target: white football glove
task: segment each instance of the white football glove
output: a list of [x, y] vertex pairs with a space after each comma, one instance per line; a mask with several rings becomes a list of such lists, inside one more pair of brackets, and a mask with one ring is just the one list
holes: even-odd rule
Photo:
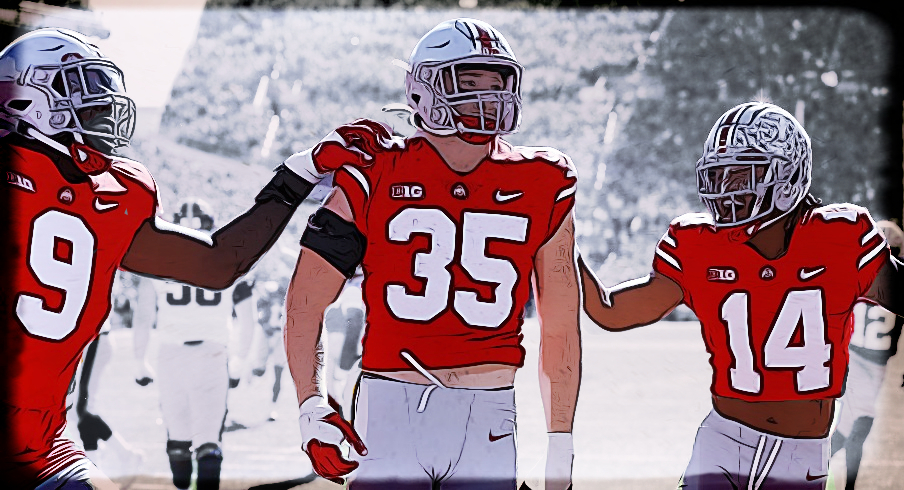
[[316, 395], [308, 398], [299, 407], [300, 413], [299, 422], [302, 438], [302, 449], [309, 455], [314, 471], [320, 476], [341, 485], [345, 476], [355, 469], [359, 463], [343, 458], [341, 446], [343, 441], [347, 441], [357, 453], [363, 456], [367, 454], [367, 449], [352, 426], [338, 414], [336, 410], [327, 403], [322, 396]]
[[558, 432], [554, 433], [548, 433], [548, 440], [545, 475], [545, 490], [565, 490], [571, 487], [573, 456], [574, 458], [573, 438], [572, 433]]

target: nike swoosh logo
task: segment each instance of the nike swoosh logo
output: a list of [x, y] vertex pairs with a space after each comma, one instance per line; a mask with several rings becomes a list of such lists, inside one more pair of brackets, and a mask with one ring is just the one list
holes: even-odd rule
[[495, 435], [491, 432], [490, 431], [488, 436], [490, 442], [494, 442], [506, 437], [513, 435], [511, 434], [513, 433], [508, 433], [499, 435]]
[[827, 477], [827, 474], [819, 475], [810, 475], [809, 470], [805, 477], [807, 481], [812, 481], [821, 479]]
[[826, 270], [826, 267], [822, 266], [824, 267], [819, 267], [814, 269], [808, 270], [805, 268], [801, 268], [799, 272], [799, 276], [800, 280], [805, 281], [810, 279], [820, 274]]
[[522, 191], [508, 192], [503, 192], [497, 190], [494, 195], [494, 200], [499, 203], [501, 203], [513, 200], [519, 198], [524, 195]]
[[114, 208], [120, 204], [118, 202], [104, 203], [100, 199], [96, 197], [94, 201], [94, 207], [98, 212], [102, 212], [107, 211]]

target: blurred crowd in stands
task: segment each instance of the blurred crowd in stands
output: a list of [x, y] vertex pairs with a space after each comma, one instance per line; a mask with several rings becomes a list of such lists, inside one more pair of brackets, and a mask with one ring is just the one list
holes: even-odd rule
[[[827, 201], [849, 201], [869, 207], [877, 219], [900, 217], [901, 163], [891, 161], [893, 136], [901, 129], [883, 123], [891, 110], [888, 79], [892, 64], [891, 35], [876, 20], [855, 11], [826, 8], [649, 10], [629, 9], [530, 9], [444, 10], [417, 8], [316, 10], [208, 8], [203, 14], [197, 40], [186, 59], [163, 118], [160, 132], [180, 145], [137, 141], [133, 152], [155, 172], [166, 204], [188, 195], [200, 195], [216, 207], [221, 223], [245, 209], [271, 170], [285, 158], [314, 144], [335, 127], [359, 117], [379, 115], [381, 106], [405, 101], [403, 63], [419, 37], [441, 20], [468, 15], [490, 22], [505, 34], [525, 68], [523, 129], [507, 139], [517, 144], [556, 147], [571, 156], [580, 174], [576, 228], [581, 252], [608, 285], [649, 272], [654, 246], [674, 216], [703, 209], [697, 199], [693, 168], [714, 118], [737, 103], [759, 97], [780, 104], [803, 121], [814, 146], [813, 194]], [[287, 284], [298, 242], [308, 211], [300, 212], [277, 247], [258, 268], [268, 279]]]

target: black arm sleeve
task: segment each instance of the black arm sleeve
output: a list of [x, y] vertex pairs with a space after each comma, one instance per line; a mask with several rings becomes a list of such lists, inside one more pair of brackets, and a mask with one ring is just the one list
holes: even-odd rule
[[209, 289], [225, 289], [250, 270], [253, 265], [275, 242], [288, 223], [296, 208], [310, 192], [314, 186], [281, 165], [272, 179], [256, 197], [256, 202], [250, 209], [215, 232], [208, 243], [190, 235], [192, 231], [169, 225], [164, 228], [156, 225], [154, 218], [145, 222], [134, 236], [121, 264], [123, 269], [147, 276], [174, 280]]
[[363, 258], [366, 247], [366, 238], [360, 232], [353, 223], [344, 220], [333, 212], [324, 208], [320, 208], [309, 218], [307, 227], [303, 234], [300, 242], [302, 246], [318, 254], [349, 279], [353, 276], [356, 268]]

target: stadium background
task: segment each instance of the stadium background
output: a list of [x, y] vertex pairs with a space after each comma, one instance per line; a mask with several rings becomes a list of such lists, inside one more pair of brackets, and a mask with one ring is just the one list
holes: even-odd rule
[[[404, 71], [391, 61], [405, 58], [421, 35], [441, 20], [464, 15], [488, 21], [505, 34], [525, 68], [523, 130], [509, 138], [513, 143], [556, 147], [571, 156], [579, 171], [577, 239], [583, 254], [608, 285], [648, 272], [654, 245], [674, 216], [703, 209], [696, 197], [693, 165], [713, 120], [732, 105], [754, 98], [770, 100], [794, 113], [808, 130], [814, 146], [813, 193], [827, 202], [848, 201], [869, 207], [876, 219], [901, 217], [900, 41], [884, 19], [866, 10], [837, 5], [751, 6], [733, 8], [677, 2], [643, 3], [648, 8], [610, 4], [585, 9], [501, 1], [449, 4], [444, 2], [292, 1], [241, 2], [210, 0], [197, 15], [196, 34], [185, 39], [185, 56], [174, 75], [159, 111], [145, 111], [129, 155], [148, 165], [158, 182], [166, 216], [184, 196], [200, 196], [213, 205], [221, 224], [245, 209], [274, 166], [293, 153], [311, 146], [336, 126], [362, 116], [379, 116], [383, 104], [404, 102]], [[18, 2], [18, 18], [0, 20], [26, 28], [67, 18], [102, 41], [118, 28], [91, 10], [101, 2]], [[260, 311], [283, 295], [297, 255], [297, 240], [315, 201], [301, 208], [277, 245], [256, 268], [255, 276], [281, 285], [260, 301]], [[135, 279], [122, 272], [114, 319], [122, 327], [129, 327]], [[681, 323], [690, 337], [676, 336], [676, 351], [687, 341], [696, 377], [707, 368], [693, 326]], [[627, 339], [656, 351], [656, 343], [673, 335], [661, 329]], [[55, 13], [29, 25], [20, 15], [27, 9]], [[617, 373], [587, 373], [581, 402], [595, 398], [587, 380]], [[162, 19], [176, 2], [149, 2]], [[697, 409], [706, 409], [705, 379], [694, 398]], [[629, 396], [644, 387], [612, 387], [613, 395]], [[609, 347], [592, 332], [586, 346]], [[893, 474], [883, 467], [878, 479], [904, 474], [899, 465]], [[671, 319], [693, 321], [689, 312], [678, 310]], [[621, 435], [629, 449], [637, 444], [629, 433]], [[665, 364], [668, 372], [681, 378], [681, 368]], [[612, 471], [617, 479], [631, 476], [630, 471]], [[67, 6], [70, 14], [60, 14], [52, 5]], [[161, 25], [161, 44], [168, 37]], [[689, 451], [692, 433], [682, 449]]]

